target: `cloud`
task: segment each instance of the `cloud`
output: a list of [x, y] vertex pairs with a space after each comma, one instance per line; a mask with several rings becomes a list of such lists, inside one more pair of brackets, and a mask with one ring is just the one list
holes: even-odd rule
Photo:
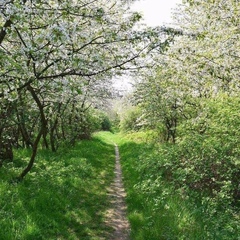
[[178, 3], [181, 3], [181, 0], [139, 0], [141, 1], [137, 1], [133, 4], [132, 9], [134, 11], [138, 11], [144, 14], [144, 21], [147, 25], [152, 26], [157, 26], [165, 24], [163, 23], [167, 23], [171, 22], [171, 20], [172, 10], [176, 7]]

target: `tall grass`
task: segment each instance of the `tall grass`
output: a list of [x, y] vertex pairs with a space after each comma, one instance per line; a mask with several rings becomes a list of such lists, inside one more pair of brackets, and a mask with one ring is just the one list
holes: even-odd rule
[[36, 163], [33, 169], [23, 182], [15, 184], [10, 180], [17, 175], [26, 164], [29, 153], [25, 150], [16, 150], [15, 157], [13, 163], [5, 164], [0, 170], [0, 239], [8, 240], [19, 239], [87, 239], [108, 239], [108, 233], [112, 231], [105, 223], [105, 213], [108, 207], [108, 200], [106, 187], [109, 186], [113, 178], [114, 162], [114, 147], [110, 144], [104, 143], [100, 137], [96, 137], [89, 141], [80, 141], [75, 147], [62, 149], [58, 154], [47, 151], [39, 151]]
[[109, 234], [113, 229], [106, 225], [106, 214], [109, 204], [106, 190], [114, 178], [114, 143], [119, 146], [125, 186], [127, 193], [128, 216], [131, 227], [131, 240], [183, 240], [188, 239], [205, 240], [238, 240], [240, 235], [239, 223], [240, 219], [238, 209], [234, 212], [232, 208], [219, 207], [218, 199], [200, 198], [200, 194], [177, 186], [177, 175], [173, 176], [174, 165], [178, 152], [171, 146], [165, 145], [157, 146], [151, 143], [151, 133], [115, 134], [108, 132], [98, 132], [91, 141], [81, 141], [74, 148], [62, 149], [58, 154], [47, 151], [40, 151], [35, 165], [33, 169], [23, 182], [15, 184], [10, 180], [18, 174], [26, 164], [29, 154], [25, 149], [16, 151], [14, 162], [5, 164], [0, 170], [0, 239], [8, 240], [21, 239], [77, 239], [86, 240], [111, 239]]
[[233, 216], [233, 211], [223, 207], [219, 209], [215, 207], [217, 199], [205, 198], [199, 198], [200, 195], [193, 191], [187, 191], [183, 188], [177, 186], [177, 180], [168, 169], [174, 169], [174, 159], [176, 158], [173, 146], [155, 146], [148, 141], [149, 138], [143, 132], [136, 135], [129, 135], [121, 142], [120, 149], [121, 160], [123, 168], [124, 180], [127, 191], [128, 215], [131, 226], [131, 239], [138, 240], [177, 240], [182, 239], [211, 240], [231, 240], [240, 239], [239, 216], [238, 210]]

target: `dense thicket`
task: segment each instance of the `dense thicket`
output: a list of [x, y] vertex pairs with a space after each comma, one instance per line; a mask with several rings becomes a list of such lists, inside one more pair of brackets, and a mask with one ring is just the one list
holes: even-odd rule
[[[143, 72], [136, 91], [135, 98], [138, 104], [142, 108], [143, 114], [149, 128], [156, 130], [158, 134], [157, 140], [163, 143], [158, 152], [150, 157], [144, 157], [141, 162], [140, 173], [146, 180], [139, 185], [141, 190], [153, 194], [153, 198], [163, 179], [181, 193], [184, 198], [193, 197], [202, 207], [205, 203], [209, 208], [203, 210], [206, 217], [219, 227], [223, 234], [231, 236], [231, 229], [226, 229], [236, 225], [237, 220], [236, 207], [239, 207], [240, 194], [239, 181], [240, 176], [239, 157], [240, 137], [239, 133], [240, 125], [240, 100], [239, 96], [240, 88], [240, 77], [239, 73], [240, 61], [239, 29], [240, 21], [240, 6], [238, 1], [232, 0], [199, 1], [195, 0], [187, 2], [180, 7], [180, 11], [175, 14], [176, 22], [175, 26], [182, 35], [178, 36], [165, 52], [154, 57], [155, 67], [148, 71]], [[228, 227], [223, 213], [222, 221], [219, 217], [219, 222], [213, 220], [215, 216], [226, 211], [226, 208], [234, 220]], [[215, 239], [207, 225], [209, 239]]]

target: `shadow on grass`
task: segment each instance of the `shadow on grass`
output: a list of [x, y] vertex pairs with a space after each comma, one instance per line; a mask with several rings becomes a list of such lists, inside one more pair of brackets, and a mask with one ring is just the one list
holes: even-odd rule
[[[0, 189], [5, 198], [0, 201], [2, 208], [0, 206], [0, 239], [87, 239], [107, 239], [108, 233], [112, 231], [105, 223], [105, 213], [108, 207], [107, 192], [106, 188], [109, 186], [113, 178], [114, 162], [114, 146], [105, 143], [98, 139], [79, 142], [74, 148], [62, 150], [58, 154], [45, 151], [39, 151], [36, 164], [32, 171], [23, 182], [16, 185], [11, 185], [5, 181], [0, 181]], [[20, 165], [18, 160], [18, 167]]]
[[[156, 147], [150, 143], [142, 142], [127, 142], [120, 146], [120, 153], [123, 170], [124, 180], [127, 192], [128, 216], [131, 226], [131, 238], [135, 240], [152, 240], [183, 239], [182, 236], [188, 236], [188, 232], [195, 231], [196, 225], [188, 207], [179, 197], [177, 193], [168, 189], [169, 185], [165, 182], [161, 180], [161, 172], [155, 167], [157, 161], [161, 161], [156, 153]], [[201, 235], [199, 238], [196, 234], [193, 238], [185, 238], [187, 239], [201, 239]], [[170, 195], [166, 195], [166, 193], [171, 193]]]

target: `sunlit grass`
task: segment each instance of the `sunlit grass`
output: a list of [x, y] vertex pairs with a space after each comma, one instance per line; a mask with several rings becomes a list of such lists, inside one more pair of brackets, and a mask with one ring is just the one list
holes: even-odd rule
[[0, 203], [0, 239], [8, 240], [21, 239], [105, 239], [108, 233], [112, 231], [105, 223], [105, 213], [108, 206], [107, 191], [106, 189], [110, 184], [113, 178], [114, 160], [114, 146], [103, 142], [98, 138], [94, 138], [90, 141], [80, 141], [75, 147], [66, 149], [61, 149], [58, 154], [47, 151], [39, 151], [35, 165], [30, 174], [26, 176], [23, 182], [16, 184], [11, 183], [11, 179], [19, 174], [27, 163], [27, 159], [28, 152], [24, 150], [20, 150], [16, 151], [16, 158], [13, 163], [6, 164], [0, 170], [0, 192], [1, 196]]
[[[123, 137], [120, 146], [120, 153], [125, 185], [127, 193], [128, 216], [131, 226], [131, 239], [138, 240], [178, 240], [193, 239], [195, 240], [210, 239], [214, 240], [219, 239], [233, 240], [240, 236], [237, 223], [238, 216], [234, 220], [231, 215], [225, 210], [209, 214], [212, 209], [209, 203], [203, 203], [199, 201], [197, 195], [189, 195], [184, 192], [184, 189], [177, 189], [173, 182], [169, 182], [167, 173], [162, 173], [160, 168], [155, 165], [160, 161], [167, 161], [167, 159], [161, 159], [161, 155], [158, 154], [158, 148], [162, 146], [153, 145], [149, 139], [148, 135], [144, 133], [134, 133]], [[174, 179], [174, 176], [170, 176]]]
[[151, 135], [141, 132], [130, 134], [115, 134], [108, 132], [98, 132], [91, 141], [81, 141], [73, 148], [60, 149], [58, 154], [45, 150], [39, 152], [34, 168], [22, 183], [15, 184], [10, 180], [19, 174], [27, 162], [30, 153], [26, 150], [18, 150], [15, 155], [14, 163], [5, 164], [0, 170], [0, 239], [8, 240], [19, 239], [53, 239], [73, 239], [90, 240], [109, 239], [109, 233], [114, 230], [105, 224], [106, 212], [109, 206], [106, 189], [114, 178], [114, 164], [115, 159], [114, 144], [119, 146], [124, 182], [127, 194], [128, 216], [131, 226], [131, 240], [182, 240], [189, 239], [200, 240], [204, 239], [213, 240], [234, 240], [239, 238], [239, 226], [235, 224], [240, 220], [239, 214], [236, 213], [234, 217], [228, 209], [223, 209], [218, 212], [209, 212], [215, 210], [209, 206], [215, 202], [202, 203], [196, 196], [186, 194], [183, 189], [176, 189], [173, 183], [168, 181], [168, 172], [162, 172], [157, 163], [164, 160], [168, 163], [167, 159], [161, 159], [157, 146], [151, 143]]

